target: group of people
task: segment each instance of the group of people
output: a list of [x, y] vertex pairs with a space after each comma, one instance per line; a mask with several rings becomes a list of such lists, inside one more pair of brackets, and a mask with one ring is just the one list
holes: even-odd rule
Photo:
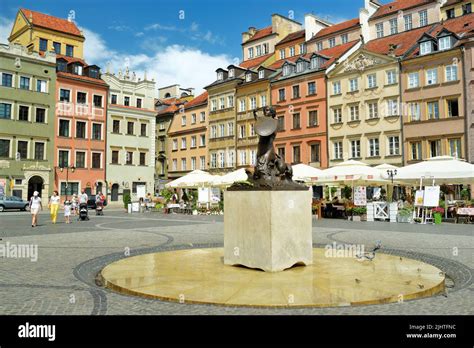
[[[85, 190], [83, 189], [80, 195], [73, 194], [71, 201], [67, 200], [63, 204], [65, 223], [67, 224], [71, 224], [71, 215], [77, 216], [80, 205], [85, 205], [87, 209], [87, 204], [89, 197]], [[30, 200], [29, 206], [32, 217], [32, 227], [36, 227], [38, 222], [38, 213], [43, 210], [42, 200], [40, 199], [38, 191], [34, 191], [33, 195]], [[56, 225], [58, 213], [60, 208], [60, 197], [58, 191], [55, 190], [50, 198], [49, 197], [48, 207], [50, 211], [51, 222]], [[96, 205], [99, 205], [103, 207], [105, 200], [105, 196], [99, 191], [96, 196]]]

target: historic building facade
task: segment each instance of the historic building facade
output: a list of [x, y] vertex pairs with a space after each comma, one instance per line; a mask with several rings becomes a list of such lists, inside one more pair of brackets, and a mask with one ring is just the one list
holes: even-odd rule
[[180, 177], [194, 170], [206, 170], [208, 161], [207, 156], [207, 134], [208, 112], [208, 93], [204, 92], [189, 102], [185, 104], [183, 108], [179, 108], [172, 119], [167, 133], [168, 139], [169, 152], [168, 166], [168, 179], [172, 180]]
[[16, 196], [26, 200], [30, 198], [34, 191], [39, 191], [44, 201], [52, 193], [54, 176], [54, 123], [56, 79], [55, 67], [56, 57], [54, 53], [47, 52], [43, 55], [28, 52], [25, 47], [18, 44], [0, 45], [0, 194]]
[[123, 195], [130, 194], [133, 201], [149, 193], [154, 192], [155, 178], [155, 159], [156, 113], [154, 109], [155, 82], [146, 78], [140, 79], [133, 72], [132, 76], [127, 68], [123, 74], [120, 70], [117, 75], [108, 72], [102, 75], [102, 79], [110, 86], [107, 110], [107, 149], [106, 178], [109, 198], [111, 202], [122, 201]]
[[106, 154], [106, 131], [108, 86], [100, 77], [100, 68], [95, 65], [88, 65], [81, 59], [58, 55], [57, 60], [56, 109], [55, 119], [54, 174], [54, 187], [63, 199], [70, 196], [74, 193], [79, 194], [83, 188], [89, 195], [104, 192], [105, 184]]

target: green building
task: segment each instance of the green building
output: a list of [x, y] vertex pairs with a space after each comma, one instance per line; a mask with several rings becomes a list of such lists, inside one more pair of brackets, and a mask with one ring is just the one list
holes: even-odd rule
[[18, 44], [2, 45], [0, 47], [0, 195], [14, 195], [28, 200], [34, 191], [39, 191], [44, 203], [52, 192], [54, 176], [54, 137], [55, 129], [56, 57], [54, 53], [46, 52], [41, 55], [35, 52], [30, 52], [24, 47]]

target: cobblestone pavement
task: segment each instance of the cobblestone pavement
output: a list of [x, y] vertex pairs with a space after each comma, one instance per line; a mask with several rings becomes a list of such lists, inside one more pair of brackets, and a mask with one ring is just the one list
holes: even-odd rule
[[403, 224], [375, 223], [354, 223], [338, 220], [313, 221], [313, 243], [320, 245], [335, 242], [371, 246], [381, 240], [384, 251], [423, 260], [443, 269], [454, 282], [448, 290], [447, 295], [400, 303], [355, 307], [288, 309], [222, 307], [218, 306], [174, 303], [122, 295], [95, 285], [95, 275], [105, 265], [128, 254], [134, 255], [152, 251], [180, 248], [223, 246], [223, 218], [219, 216], [198, 216], [164, 215], [156, 213], [128, 215], [120, 211], [106, 211], [106, 216], [100, 217], [91, 216], [91, 221], [51, 225], [46, 214], [41, 215], [41, 227], [31, 228], [28, 213], [0, 213], [0, 244], [29, 244], [38, 245], [38, 260], [34, 262], [25, 258], [0, 258], [0, 314], [26, 315], [53, 314], [113, 315], [120, 314], [305, 314], [313, 315], [334, 314], [352, 315], [395, 314], [474, 314], [474, 225], [458, 225], [426, 226]]

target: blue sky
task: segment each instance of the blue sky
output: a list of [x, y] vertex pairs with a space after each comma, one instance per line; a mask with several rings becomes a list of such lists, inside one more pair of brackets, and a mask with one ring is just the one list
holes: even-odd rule
[[105, 70], [108, 64], [113, 72], [128, 65], [140, 75], [147, 71], [147, 75], [155, 78], [159, 87], [177, 82], [186, 87], [194, 87], [199, 91], [214, 78], [213, 71], [220, 66], [236, 62], [241, 56], [241, 33], [251, 26], [259, 28], [270, 25], [271, 14], [276, 13], [292, 17], [303, 24], [304, 14], [310, 12], [334, 22], [357, 17], [359, 7], [363, 7], [363, 0], [334, 0], [330, 2], [326, 0], [241, 0], [237, 1], [213, 0], [185, 0], [153, 1], [149, 0], [113, 1], [84, 0], [80, 1], [36, 0], [0, 0], [0, 41], [4, 43], [18, 8], [22, 7], [65, 18], [72, 9], [75, 13], [75, 20], [86, 36], [86, 58], [88, 62], [98, 64]]

